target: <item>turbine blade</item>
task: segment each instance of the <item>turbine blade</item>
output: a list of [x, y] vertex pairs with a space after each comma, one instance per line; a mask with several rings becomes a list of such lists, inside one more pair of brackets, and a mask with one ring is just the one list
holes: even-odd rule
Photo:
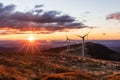
[[67, 35], [66, 33], [66, 40], [70, 40], [69, 39]]
[[74, 34], [74, 35], [79, 37], [82, 38], [84, 36], [77, 35], [79, 34]]
[[63, 43], [65, 44], [68, 43], [69, 39], [66, 33], [65, 35], [66, 39]]
[[88, 36], [88, 34], [93, 30], [90, 31], [83, 36], [84, 37]]
[[86, 37], [87, 41], [88, 39], [88, 34]]

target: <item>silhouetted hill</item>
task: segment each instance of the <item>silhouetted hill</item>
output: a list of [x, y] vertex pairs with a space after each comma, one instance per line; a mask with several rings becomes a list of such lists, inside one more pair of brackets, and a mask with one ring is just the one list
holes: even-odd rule
[[[84, 45], [86, 45], [85, 54], [86, 57], [90, 57], [94, 58], [99, 59], [109, 60], [120, 61], [120, 53], [117, 52], [112, 50], [105, 46], [101, 44], [88, 42]], [[67, 50], [67, 46], [52, 48], [47, 50], [43, 50], [43, 52], [57, 53], [61, 53], [60, 52], [67, 54], [65, 53], [69, 54], [81, 56], [81, 44], [74, 44], [72, 45], [71, 45], [69, 50]]]
[[88, 54], [89, 54], [94, 58], [101, 59], [110, 60], [114, 60], [118, 61], [119, 60], [120, 62], [120, 53], [117, 52], [112, 50], [105, 46], [101, 44], [88, 42], [87, 44], [86, 42], [87, 51], [88, 49]]
[[[117, 52], [112, 50], [105, 46], [101, 44], [88, 42], [86, 43], [85, 56], [88, 57], [99, 59], [109, 60], [120, 61], [120, 53]], [[81, 44], [72, 44], [74, 45], [70, 45], [70, 49], [68, 50], [67, 51], [67, 46], [52, 48], [47, 49], [45, 48], [44, 50], [40, 50], [39, 45], [37, 48], [36, 50], [35, 48], [33, 53], [35, 54], [39, 54], [40, 52], [43, 53], [61, 53], [73, 55], [81, 56], [81, 50], [82, 52], [81, 48]], [[0, 53], [6, 53], [4, 54], [11, 53], [18, 53], [22, 54], [25, 53], [26, 49], [27, 51], [27, 53], [33, 52], [30, 50], [32, 50], [31, 48], [23, 47], [24, 48], [18, 47], [0, 47]]]

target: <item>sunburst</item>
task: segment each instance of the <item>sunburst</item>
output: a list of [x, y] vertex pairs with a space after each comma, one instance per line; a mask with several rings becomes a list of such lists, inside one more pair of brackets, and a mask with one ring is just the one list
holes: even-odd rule
[[39, 41], [37, 40], [36, 39], [34, 35], [32, 34], [30, 34], [26, 39], [25, 41], [22, 41], [22, 43], [21, 47], [18, 52], [22, 52], [22, 50], [25, 54], [25, 55], [29, 54], [29, 55], [33, 54], [38, 53], [40, 52], [39, 48], [40, 50], [39, 45]]

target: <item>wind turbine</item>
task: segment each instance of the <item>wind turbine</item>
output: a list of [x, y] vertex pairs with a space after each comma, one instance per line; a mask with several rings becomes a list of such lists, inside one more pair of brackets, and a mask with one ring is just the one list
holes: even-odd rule
[[77, 36], [81, 38], [82, 38], [82, 56], [86, 55], [85, 54], [85, 37], [88, 37], [88, 34], [92, 31], [89, 31], [89, 32], [82, 36], [81, 36], [77, 34], [74, 34]]
[[70, 44], [71, 38], [70, 40], [67, 34], [66, 35], [66, 39], [65, 43], [67, 43], [67, 50], [70, 49]]

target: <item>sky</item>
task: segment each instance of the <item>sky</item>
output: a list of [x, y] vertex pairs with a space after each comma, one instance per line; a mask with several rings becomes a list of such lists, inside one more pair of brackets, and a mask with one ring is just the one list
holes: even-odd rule
[[[68, 0], [70, 1], [66, 0], [0, 0], [0, 4], [1, 2], [3, 4], [3, 8], [1, 8], [1, 10], [3, 9], [7, 12], [3, 11], [0, 16], [0, 32], [1, 34], [0, 39], [3, 40], [12, 40], [23, 39], [27, 39], [31, 34], [35, 36], [36, 39], [55, 40], [64, 40], [65, 38], [65, 34], [66, 34], [72, 39], [80, 39], [74, 35], [73, 36], [74, 33], [77, 34], [83, 35], [90, 31], [91, 31], [88, 38], [92, 40], [102, 40], [106, 39], [111, 40], [115, 39], [119, 40], [120, 38], [120, 16], [119, 9], [120, 5], [120, 1], [116, 0]], [[5, 7], [11, 4], [12, 4], [16, 5], [11, 7], [13, 8], [7, 9]], [[36, 10], [41, 11], [40, 13], [36, 12], [31, 12]], [[5, 14], [5, 18], [1, 17], [2, 16], [4, 16]], [[12, 9], [15, 8], [15, 10], [9, 10]], [[28, 18], [30, 19], [25, 19]], [[8, 13], [7, 11], [8, 9]], [[37, 25], [37, 29], [36, 27]], [[51, 28], [52, 26], [52, 30]]]

